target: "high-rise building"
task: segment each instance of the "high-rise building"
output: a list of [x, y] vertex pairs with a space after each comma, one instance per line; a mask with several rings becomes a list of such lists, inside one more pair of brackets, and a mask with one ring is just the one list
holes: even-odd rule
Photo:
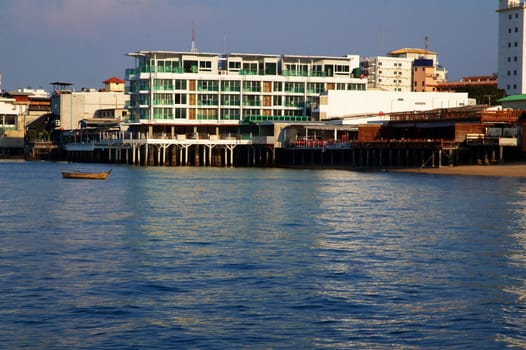
[[526, 71], [526, 63], [524, 55], [526, 47], [525, 33], [526, 29], [525, 23], [526, 5], [523, 0], [499, 0], [499, 8], [497, 11], [499, 15], [498, 72], [498, 79], [499, 87], [506, 90], [507, 95], [522, 94], [526, 92], [526, 81], [524, 75]]

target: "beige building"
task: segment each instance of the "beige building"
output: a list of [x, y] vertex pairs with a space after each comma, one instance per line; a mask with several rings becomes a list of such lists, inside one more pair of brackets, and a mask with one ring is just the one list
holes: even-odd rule
[[105, 88], [100, 90], [85, 88], [78, 92], [66, 89], [56, 91], [51, 98], [51, 110], [55, 125], [55, 127], [64, 130], [70, 130], [79, 128], [81, 121], [89, 121], [93, 119], [109, 119], [123, 122], [127, 119], [128, 115], [126, 107], [130, 97], [124, 93], [122, 80], [116, 83], [114, 77], [105, 81]]
[[412, 91], [417, 92], [432, 92], [437, 91], [437, 84], [442, 83], [447, 81], [447, 70], [443, 67], [439, 65], [437, 54], [432, 51], [422, 49], [410, 48], [405, 48], [392, 51], [388, 55], [392, 57], [412, 59], [413, 72], [412, 73]]
[[399, 92], [412, 90], [412, 68], [413, 58], [395, 57], [377, 56], [379, 57], [368, 57], [361, 61], [361, 68], [362, 72], [368, 81], [368, 89], [372, 90], [376, 89], [386, 91], [395, 91]]

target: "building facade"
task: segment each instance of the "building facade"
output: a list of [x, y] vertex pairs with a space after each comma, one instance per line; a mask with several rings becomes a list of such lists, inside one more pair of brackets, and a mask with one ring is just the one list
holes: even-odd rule
[[59, 91], [55, 91], [51, 98], [51, 109], [52, 117], [55, 127], [64, 130], [69, 130], [78, 129], [81, 121], [93, 119], [112, 119], [123, 122], [128, 118], [128, 113], [126, 107], [130, 97], [124, 93], [123, 85], [124, 81], [122, 80], [115, 85], [115, 77], [105, 81], [105, 88], [100, 90], [84, 88], [80, 91], [76, 91], [65, 89]]
[[392, 57], [405, 58], [412, 60], [412, 91], [417, 92], [433, 92], [437, 91], [437, 84], [447, 81], [447, 69], [439, 65], [437, 53], [431, 51], [422, 49], [410, 48], [405, 48], [392, 51], [388, 55]]
[[236, 54], [222, 55], [211, 53], [157, 51], [141, 51], [128, 54], [135, 59], [135, 67], [126, 70], [126, 78], [129, 82], [127, 90], [130, 95], [129, 109], [131, 122], [155, 125], [168, 125], [172, 124], [187, 125], [212, 124], [233, 125], [249, 122], [274, 121], [304, 121], [317, 120], [316, 111], [320, 93], [329, 90], [366, 90], [367, 81], [359, 77], [359, 56], [331, 57], [290, 55]]
[[387, 91], [393, 91], [404, 92], [412, 91], [412, 69], [413, 59], [409, 58], [379, 56], [377, 57], [369, 57], [362, 60], [361, 65], [362, 72], [368, 80], [368, 89], [377, 89]]
[[524, 54], [526, 47], [525, 33], [526, 29], [525, 21], [526, 5], [523, 0], [500, 0], [498, 12], [499, 16], [498, 68], [498, 80], [499, 88], [505, 89], [508, 95], [521, 94], [526, 93], [526, 81], [524, 76], [526, 69], [526, 63], [524, 59]]
[[366, 116], [376, 120], [380, 117], [389, 115], [393, 113], [427, 111], [435, 109], [439, 109], [463, 107], [474, 105], [476, 102], [468, 97], [468, 93], [408, 92], [370, 91], [365, 92], [359, 91], [328, 91], [321, 96], [319, 110], [320, 108], [320, 120], [328, 120], [356, 118]]

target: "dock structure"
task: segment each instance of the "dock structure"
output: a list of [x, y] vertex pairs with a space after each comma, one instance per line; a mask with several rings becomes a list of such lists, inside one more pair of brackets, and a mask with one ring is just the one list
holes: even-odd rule
[[250, 137], [234, 136], [227, 136], [220, 138], [215, 135], [208, 135], [189, 137], [181, 135], [154, 134], [150, 136], [146, 133], [133, 134], [117, 133], [109, 136], [105, 135], [88, 142], [75, 142], [64, 145], [69, 161], [90, 161], [120, 163], [142, 166], [272, 166], [274, 161], [274, 149], [272, 138], [259, 136]]
[[479, 107], [392, 115], [390, 121], [379, 124], [347, 125], [333, 125], [318, 122], [247, 125], [242, 127], [224, 126], [146, 126], [132, 127], [125, 131], [98, 131], [88, 130], [73, 132], [63, 138], [71, 140], [63, 146], [69, 161], [87, 161], [121, 163], [140, 166], [245, 166], [367, 169], [437, 167], [465, 164], [492, 164], [519, 156], [526, 151], [523, 131], [525, 119], [521, 111], [486, 111]]

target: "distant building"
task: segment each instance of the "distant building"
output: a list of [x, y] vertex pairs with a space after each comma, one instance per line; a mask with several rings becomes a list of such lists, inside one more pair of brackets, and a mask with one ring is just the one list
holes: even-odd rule
[[4, 92], [4, 97], [0, 98], [0, 155], [22, 155], [24, 147], [24, 137], [27, 126], [41, 117], [50, 113], [50, 99], [48, 93], [41, 89], [19, 89], [15, 91]]
[[125, 90], [125, 80], [116, 77], [112, 77], [102, 82], [106, 85], [105, 86], [104, 91], [113, 92], [124, 92]]
[[439, 65], [437, 54], [435, 52], [427, 50], [411, 48], [404, 48], [389, 52], [389, 56], [394, 57], [411, 59], [413, 63], [412, 86], [412, 91], [417, 92], [437, 92], [437, 84], [447, 81], [447, 70], [443, 67]]
[[[106, 87], [100, 90], [85, 88], [78, 92], [67, 89], [56, 90], [52, 97], [52, 121], [55, 127], [64, 130], [69, 130], [78, 129], [81, 125], [81, 121], [85, 125], [92, 119], [108, 119], [114, 121], [123, 122], [128, 117], [127, 108], [127, 104], [129, 100], [129, 96], [124, 93], [123, 84], [124, 81], [117, 78], [111, 78], [104, 81]], [[70, 84], [63, 84], [60, 86], [69, 86]]]
[[377, 56], [379, 57], [368, 57], [362, 60], [360, 64], [362, 72], [368, 81], [368, 89], [372, 90], [376, 89], [386, 91], [394, 91], [403, 92], [412, 91], [412, 70], [413, 58], [394, 57]]
[[526, 6], [523, 0], [500, 0], [498, 12], [499, 16], [498, 68], [498, 73], [499, 87], [506, 90], [507, 95], [522, 94], [526, 93], [526, 81], [525, 77], [526, 67], [526, 63], [524, 55], [526, 47], [526, 41], [525, 37], [526, 29]]
[[460, 81], [442, 82], [437, 84], [437, 91], [442, 92], [454, 92], [460, 89], [464, 89], [468, 87], [477, 87], [482, 86], [493, 87], [497, 87], [498, 82], [497, 79], [497, 74], [485, 76], [473, 76], [463, 77]]

